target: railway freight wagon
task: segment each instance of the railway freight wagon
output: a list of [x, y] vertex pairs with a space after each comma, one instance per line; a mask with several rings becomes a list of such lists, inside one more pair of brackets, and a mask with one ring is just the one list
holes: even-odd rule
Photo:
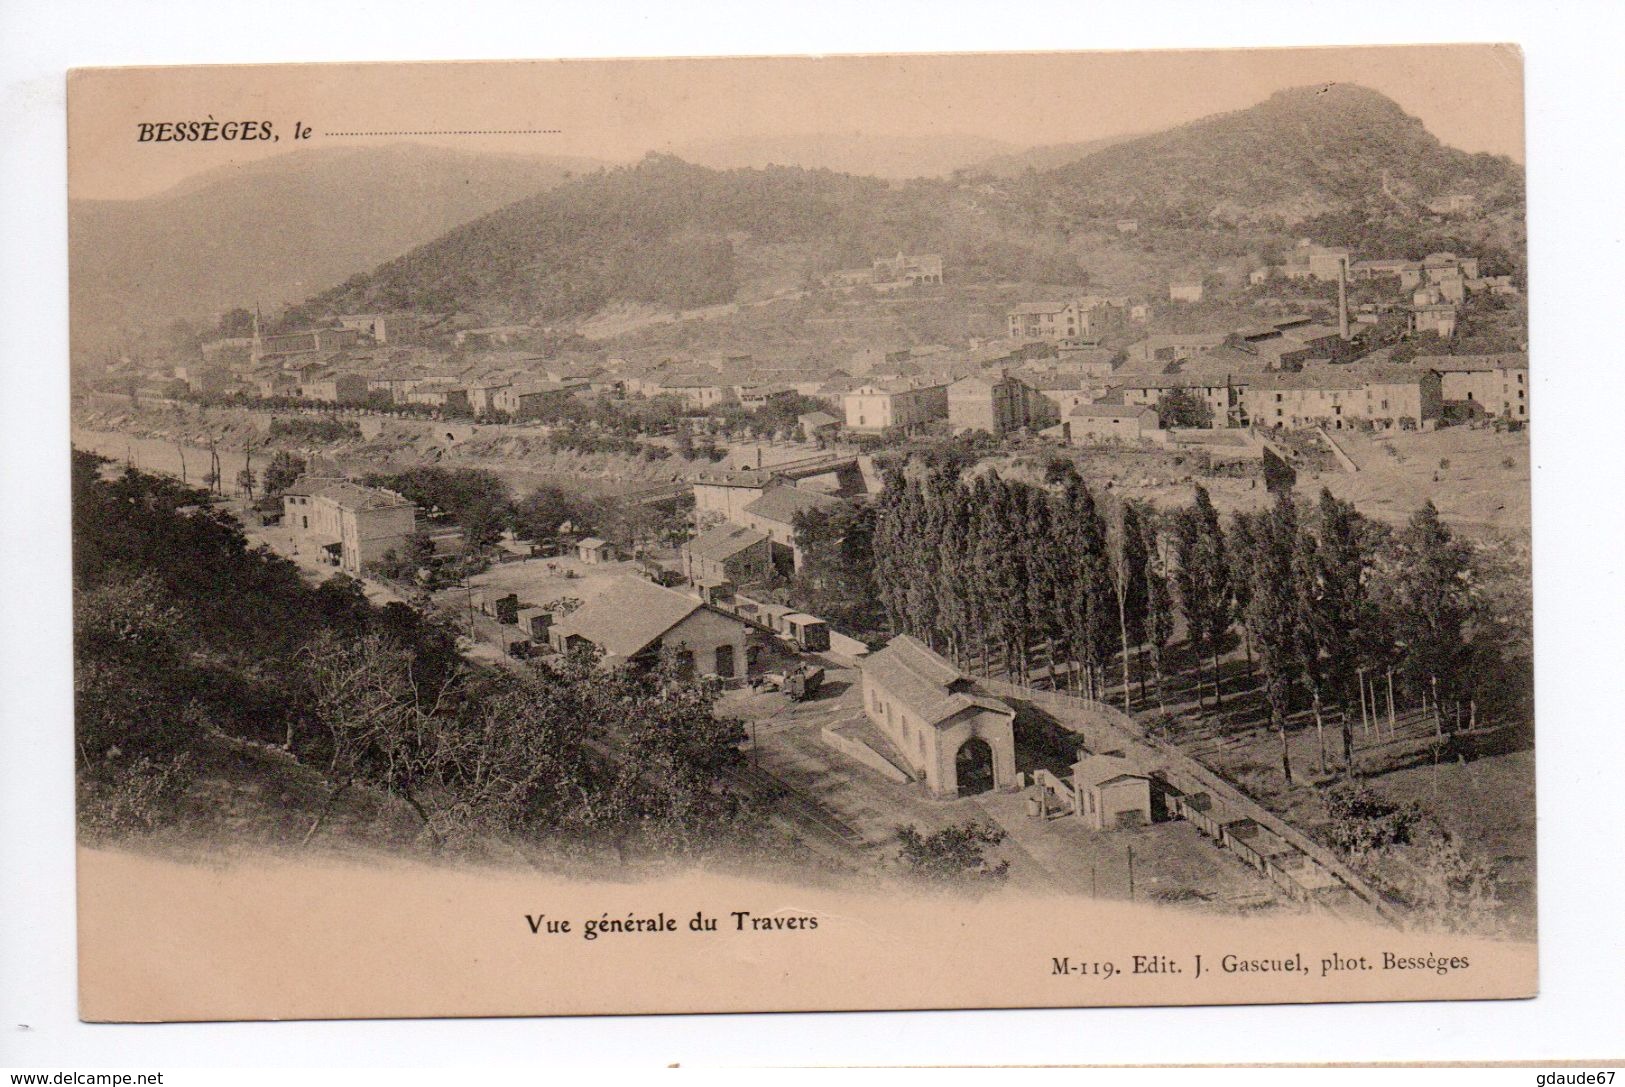
[[822, 619], [803, 613], [792, 613], [782, 616], [782, 632], [803, 652], [823, 652], [830, 650], [830, 635], [828, 626]]

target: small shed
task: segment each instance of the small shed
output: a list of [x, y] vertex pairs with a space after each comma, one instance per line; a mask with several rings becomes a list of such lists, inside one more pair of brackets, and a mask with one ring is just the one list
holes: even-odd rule
[[782, 620], [784, 633], [802, 650], [808, 652], [823, 652], [830, 650], [830, 634], [828, 626], [822, 619], [804, 613], [794, 612], [783, 616]]
[[555, 619], [553, 613], [545, 608], [532, 606], [519, 609], [517, 613], [517, 624], [523, 633], [533, 641], [540, 643], [546, 643], [547, 633]]
[[614, 561], [616, 557], [614, 546], [608, 542], [596, 537], [588, 537], [579, 541], [577, 545], [578, 556], [583, 563], [589, 565], [597, 565]]
[[503, 624], [513, 625], [518, 623], [519, 601], [517, 594], [511, 593], [491, 601], [492, 614]]
[[1122, 829], [1147, 825], [1152, 821], [1150, 778], [1137, 770], [1132, 762], [1122, 757], [1098, 754], [1085, 756], [1072, 765], [1073, 784], [1078, 798], [1078, 814], [1095, 830]]

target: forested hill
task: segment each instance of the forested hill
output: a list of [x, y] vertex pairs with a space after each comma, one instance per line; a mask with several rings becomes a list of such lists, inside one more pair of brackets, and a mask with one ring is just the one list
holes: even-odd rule
[[[875, 256], [899, 251], [941, 253], [954, 282], [1087, 283], [1091, 256], [1084, 234], [1119, 215], [1139, 218], [1138, 252], [1179, 260], [1191, 256], [1191, 231], [1309, 236], [1399, 255], [1416, 248], [1495, 248], [1521, 264], [1523, 225], [1522, 171], [1507, 159], [1449, 149], [1387, 97], [1359, 86], [1334, 85], [1283, 91], [1254, 107], [1103, 147], [1075, 161], [1010, 177], [972, 169], [951, 178], [898, 183], [793, 166], [717, 171], [658, 154], [632, 166], [586, 175], [493, 212], [316, 297], [289, 316], [296, 321], [344, 312], [401, 308], [478, 314], [494, 320], [579, 318], [620, 302], [683, 308], [761, 297], [841, 267], [867, 266]], [[1426, 226], [1427, 201], [1454, 192], [1473, 194], [1484, 214], [1470, 222]]]
[[1347, 208], [1361, 208], [1377, 214], [1421, 214], [1428, 199], [1452, 193], [1472, 193], [1489, 210], [1522, 210], [1522, 169], [1503, 157], [1465, 152], [1446, 146], [1392, 100], [1377, 92], [1350, 83], [1281, 90], [1259, 105], [1102, 148], [1074, 162], [1024, 178], [1028, 195], [1046, 197], [1055, 212], [1183, 216], [1195, 221], [1260, 222], [1273, 219], [1288, 224]]
[[938, 252], [975, 276], [1076, 280], [1078, 265], [1061, 254], [1061, 243], [1027, 243], [961, 223], [947, 200], [954, 190], [942, 182], [916, 181], [895, 187], [879, 179], [794, 167], [717, 171], [668, 156], [650, 155], [635, 166], [599, 172], [505, 207], [316, 297], [304, 308], [306, 316], [389, 307], [559, 319], [587, 314], [614, 302], [641, 302], [673, 307], [693, 307], [732, 301], [741, 289], [773, 274], [760, 266], [775, 259], [796, 270], [791, 282], [799, 285], [810, 273], [866, 265], [876, 256], [897, 251]]

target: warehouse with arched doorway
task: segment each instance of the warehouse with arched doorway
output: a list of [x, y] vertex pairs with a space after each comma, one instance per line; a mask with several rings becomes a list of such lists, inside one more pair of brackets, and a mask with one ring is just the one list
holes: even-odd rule
[[863, 702], [866, 716], [876, 725], [934, 797], [949, 798], [1002, 788], [1017, 786], [1013, 730], [1014, 710], [1003, 702], [978, 691], [971, 680], [916, 639], [905, 635], [893, 639], [887, 646], [861, 663]]

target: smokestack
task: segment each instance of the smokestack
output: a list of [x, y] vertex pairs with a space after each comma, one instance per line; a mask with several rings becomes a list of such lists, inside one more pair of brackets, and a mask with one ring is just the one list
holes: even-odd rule
[[1345, 255], [1339, 258], [1338, 272], [1339, 334], [1341, 339], [1347, 342], [1350, 338], [1350, 333], [1347, 302], [1347, 283], [1348, 257]]

